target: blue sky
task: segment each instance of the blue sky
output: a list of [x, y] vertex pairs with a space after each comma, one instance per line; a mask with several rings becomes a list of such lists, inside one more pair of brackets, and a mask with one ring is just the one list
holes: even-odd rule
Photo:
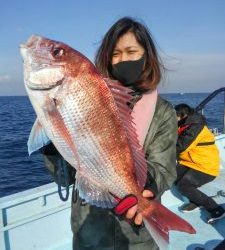
[[63, 41], [84, 54], [92, 60], [104, 34], [115, 21], [124, 16], [132, 16], [147, 25], [157, 43], [160, 54], [168, 70], [159, 88], [161, 93], [176, 92], [211, 92], [217, 88], [225, 86], [225, 0], [219, 0], [123, 0], [72, 0], [57, 1], [49, 0], [41, 0], [5, 1], [1, 0], [0, 31], [1, 36], [0, 43], [1, 52], [0, 61], [0, 95], [26, 95], [23, 80], [23, 63], [19, 51], [19, 45], [27, 40], [30, 35], [37, 34], [56, 40]]

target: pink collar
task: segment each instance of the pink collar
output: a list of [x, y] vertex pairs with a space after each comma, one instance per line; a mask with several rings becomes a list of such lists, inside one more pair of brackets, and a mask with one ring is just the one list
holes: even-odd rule
[[132, 112], [132, 116], [135, 124], [136, 130], [140, 144], [141, 145], [143, 146], [144, 142], [154, 114], [157, 100], [158, 93], [156, 89], [152, 91], [147, 93], [142, 96], [142, 97], [135, 105]]

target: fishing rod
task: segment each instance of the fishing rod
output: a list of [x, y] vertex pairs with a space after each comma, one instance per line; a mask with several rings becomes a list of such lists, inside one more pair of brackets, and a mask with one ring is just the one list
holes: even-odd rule
[[[208, 96], [199, 104], [195, 107], [195, 111], [197, 112], [201, 112], [203, 115], [203, 110], [207, 103], [209, 102], [216, 96], [220, 93], [223, 92], [225, 92], [225, 87], [221, 87], [223, 88], [220, 88], [216, 90], [213, 92]], [[224, 117], [223, 122], [224, 120], [223, 125], [223, 133], [225, 133], [225, 93], [224, 95]]]
[[206, 104], [210, 101], [217, 95], [222, 92], [225, 92], [225, 87], [221, 87], [223, 88], [218, 89], [213, 92], [208, 96], [199, 104], [197, 106], [195, 109], [195, 111], [199, 112], [200, 111], [204, 108]]

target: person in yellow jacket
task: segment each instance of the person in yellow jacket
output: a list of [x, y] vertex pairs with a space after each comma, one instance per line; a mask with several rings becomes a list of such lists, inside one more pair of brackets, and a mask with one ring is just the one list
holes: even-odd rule
[[179, 192], [188, 198], [190, 202], [184, 205], [179, 209], [183, 212], [189, 212], [200, 207], [204, 207], [209, 212], [210, 216], [206, 222], [211, 223], [225, 216], [225, 211], [223, 207], [219, 205], [210, 197], [209, 197], [198, 189], [201, 186], [214, 180], [219, 174], [219, 169], [220, 163], [219, 152], [215, 144], [215, 139], [213, 133], [208, 128], [204, 116], [194, 111], [195, 110], [186, 104], [182, 103], [175, 106], [178, 122], [178, 138], [176, 147], [177, 151], [177, 179], [175, 183]]

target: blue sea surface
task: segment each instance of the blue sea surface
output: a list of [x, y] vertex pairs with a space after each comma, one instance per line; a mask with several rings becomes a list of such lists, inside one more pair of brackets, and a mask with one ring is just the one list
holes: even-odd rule
[[1, 197], [32, 188], [51, 182], [52, 180], [46, 168], [44, 167], [43, 160], [40, 154], [34, 154], [29, 157], [27, 149], [27, 142], [29, 134], [36, 116], [28, 98], [29, 97], [0, 97], [0, 197]]
[[[42, 157], [40, 153], [36, 153], [29, 156], [27, 150], [27, 142], [29, 134], [36, 116], [27, 96], [15, 97], [0, 97], [0, 197], [8, 195], [49, 183], [53, 181], [48, 171], [44, 165]], [[206, 116], [209, 127], [213, 128], [217, 127], [221, 132], [223, 128], [224, 97], [222, 93], [217, 96], [219, 97], [212, 100], [204, 111], [204, 115]], [[193, 93], [189, 94], [162, 94], [161, 96], [168, 100], [174, 105], [184, 102], [194, 107], [200, 103], [209, 94], [205, 93]]]

